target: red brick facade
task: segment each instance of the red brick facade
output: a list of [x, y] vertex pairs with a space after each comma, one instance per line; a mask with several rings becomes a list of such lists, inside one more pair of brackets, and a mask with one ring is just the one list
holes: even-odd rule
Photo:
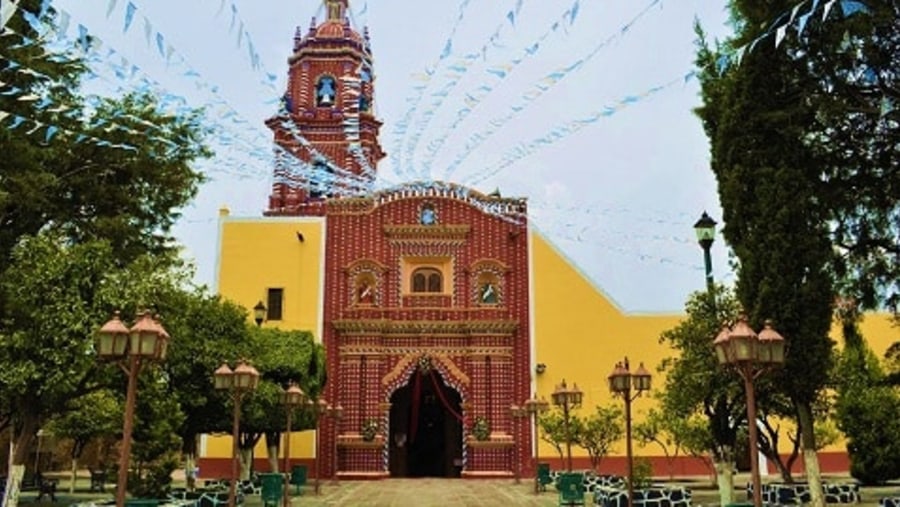
[[[336, 436], [332, 427], [323, 432], [321, 448], [325, 470], [333, 470], [336, 451], [339, 474], [346, 476], [390, 475], [391, 454], [402, 452], [401, 436], [391, 425], [391, 400], [396, 390], [415, 381], [419, 370], [426, 371], [425, 382], [441, 381], [460, 400], [459, 412], [443, 415], [462, 418], [454, 456], [449, 456], [463, 476], [512, 475], [517, 441], [519, 457], [524, 464], [531, 448], [529, 429], [523, 423], [516, 434], [509, 408], [530, 396], [529, 270], [524, 201], [470, 194], [460, 187], [408, 187], [380, 193], [368, 198], [328, 200], [326, 216], [327, 231], [324, 316], [324, 340], [328, 359], [329, 383], [325, 397], [345, 408]], [[412, 273], [422, 268], [441, 270], [443, 286], [439, 292], [414, 292]], [[485, 418], [493, 431], [490, 440], [466, 443], [476, 416]], [[380, 435], [375, 444], [361, 441], [360, 430], [367, 420], [377, 421]], [[420, 223], [426, 208], [435, 214], [435, 223]], [[484, 297], [489, 284], [497, 294]], [[407, 400], [414, 408], [417, 401]]]
[[[346, 18], [347, 0], [326, 0], [327, 21], [295, 37], [288, 87], [281, 113], [267, 121], [280, 148], [267, 215], [325, 215], [326, 239], [323, 342], [327, 353], [328, 386], [324, 397], [333, 405], [344, 408], [341, 420], [323, 418], [317, 451], [323, 476], [375, 478], [393, 475], [482, 476], [512, 476], [517, 462], [525, 473], [530, 472], [530, 425], [514, 423], [509, 407], [530, 398], [529, 262], [525, 200], [487, 196], [453, 185], [411, 185], [376, 193], [371, 191], [377, 162], [384, 156], [378, 141], [379, 122], [371, 115], [374, 79], [368, 37], [354, 32]], [[492, 429], [489, 438], [476, 440], [471, 435], [475, 420], [484, 418]], [[363, 425], [377, 427], [375, 439], [363, 439]], [[336, 177], [323, 186], [322, 170]]]

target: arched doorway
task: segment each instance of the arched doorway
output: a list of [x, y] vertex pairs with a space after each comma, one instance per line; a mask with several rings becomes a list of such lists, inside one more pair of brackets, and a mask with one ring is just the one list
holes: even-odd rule
[[416, 368], [407, 384], [397, 389], [391, 396], [389, 448], [389, 468], [391, 477], [459, 477], [462, 466], [462, 444], [461, 398], [458, 392], [445, 384], [439, 372], [433, 368], [426, 371]]

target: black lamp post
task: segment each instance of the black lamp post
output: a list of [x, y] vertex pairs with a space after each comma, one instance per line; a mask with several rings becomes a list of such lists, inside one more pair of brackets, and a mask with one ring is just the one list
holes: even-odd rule
[[711, 249], [715, 236], [715, 226], [718, 224], [704, 211], [699, 219], [694, 225], [695, 230], [698, 242], [703, 249], [704, 254], [706, 281], [708, 292], [712, 298], [714, 285], [712, 270]]
[[113, 318], [102, 326], [97, 335], [97, 352], [100, 359], [116, 361], [128, 376], [123, 429], [123, 434], [116, 490], [116, 507], [123, 507], [125, 502], [136, 397], [138, 375], [145, 360], [164, 360], [170, 336], [149, 311], [145, 310], [138, 316], [137, 321], [130, 330], [124, 326], [117, 311]]
[[633, 505], [634, 496], [633, 475], [632, 429], [631, 411], [631, 403], [644, 392], [649, 390], [651, 386], [651, 376], [641, 363], [635, 372], [631, 374], [628, 360], [626, 357], [623, 362], [617, 363], [613, 371], [608, 377], [610, 390], [615, 394], [623, 398], [625, 405], [626, 427], [626, 448], [628, 483], [628, 503], [629, 507]]
[[539, 424], [538, 420], [540, 414], [546, 412], [549, 408], [549, 403], [543, 398], [539, 399], [536, 396], [525, 401], [524, 406], [526, 413], [532, 415], [534, 436], [533, 448], [533, 456], [535, 479], [535, 487], [534, 491], [537, 495], [540, 490], [540, 479], [538, 475], [539, 457]]
[[295, 383], [291, 382], [283, 394], [283, 400], [287, 414], [286, 429], [284, 441], [284, 472], [286, 478], [284, 482], [284, 507], [290, 507], [290, 502], [289, 478], [290, 476], [290, 440], [292, 429], [292, 416], [294, 409], [302, 404], [306, 401], [306, 395]]
[[259, 380], [259, 372], [253, 367], [241, 359], [233, 371], [227, 364], [221, 365], [214, 373], [214, 384], [216, 389], [228, 391], [233, 401], [233, 423], [232, 436], [233, 440], [232, 453], [232, 467], [229, 500], [228, 507], [236, 507], [236, 488], [238, 480], [239, 467], [238, 463], [239, 449], [240, 409], [242, 399], [245, 394], [255, 389]]
[[741, 315], [733, 327], [724, 326], [713, 342], [719, 364], [733, 367], [743, 379], [746, 393], [751, 470], [754, 506], [762, 507], [761, 484], [759, 466], [757, 456], [757, 447], [758, 433], [756, 419], [756, 407], [754, 381], [759, 375], [768, 369], [784, 363], [785, 344], [784, 339], [778, 332], [774, 330], [770, 321], [766, 321], [764, 328], [759, 334], [755, 333], [748, 323], [746, 315]]
[[572, 471], [571, 443], [572, 439], [570, 423], [570, 410], [580, 407], [583, 399], [583, 392], [578, 389], [577, 384], [573, 384], [571, 389], [567, 387], [564, 379], [561, 384], [556, 386], [555, 390], [551, 395], [554, 405], [562, 408], [563, 412], [566, 437], [567, 459], [567, 466], [568, 472]]
[[265, 320], [267, 311], [267, 307], [262, 303], [264, 302], [260, 301], [253, 307], [254, 320], [259, 327]]

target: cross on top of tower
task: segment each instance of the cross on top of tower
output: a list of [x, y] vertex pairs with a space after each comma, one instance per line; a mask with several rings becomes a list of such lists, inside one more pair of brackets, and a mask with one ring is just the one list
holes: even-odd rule
[[327, 21], [343, 21], [349, 2], [348, 0], [324, 0], [327, 14]]

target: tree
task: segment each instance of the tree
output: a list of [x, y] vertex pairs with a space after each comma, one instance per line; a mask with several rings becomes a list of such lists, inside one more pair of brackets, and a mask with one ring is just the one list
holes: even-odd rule
[[575, 446], [579, 445], [581, 435], [584, 425], [583, 420], [576, 415], [570, 413], [568, 424], [567, 425], [561, 408], [557, 407], [541, 415], [538, 419], [541, 431], [541, 439], [551, 444], [557, 452], [562, 462], [564, 458], [567, 442], [569, 446]]
[[[78, 83], [86, 67], [77, 57], [47, 51], [34, 40], [42, 40], [21, 14], [9, 20], [13, 31], [0, 38], [0, 53], [18, 65], [4, 69], [2, 80], [17, 88], [18, 94], [0, 95], [0, 110], [11, 112], [56, 128], [55, 136], [27, 133], [33, 129], [0, 129], [0, 175], [0, 266], [7, 266], [10, 253], [22, 237], [36, 234], [51, 223], [75, 242], [101, 238], [111, 242], [118, 262], [125, 263], [147, 252], [156, 253], [174, 250], [170, 228], [179, 216], [178, 210], [194, 197], [204, 177], [189, 164], [212, 153], [202, 144], [204, 134], [198, 111], [177, 116], [164, 113], [156, 98], [147, 94], [131, 94], [116, 98], [92, 98], [90, 108], [84, 108], [85, 99], [79, 95]], [[17, 10], [34, 14], [40, 13], [39, 0], [22, 0]], [[38, 106], [44, 102], [17, 100], [28, 93], [44, 98], [52, 107]], [[48, 26], [55, 14], [51, 8], [41, 22]], [[26, 69], [37, 70], [33, 73], [18, 71]]]
[[624, 436], [624, 427], [622, 423], [623, 413], [618, 406], [602, 406], [598, 405], [593, 414], [581, 421], [578, 437], [578, 445], [587, 451], [591, 462], [592, 470], [598, 471], [602, 458], [608, 454], [611, 447]]
[[699, 416], [706, 420], [709, 440], [700, 439], [711, 445], [701, 452], [711, 454], [718, 481], [720, 500], [723, 505], [734, 502], [733, 480], [735, 444], [738, 430], [746, 419], [742, 387], [735, 376], [717, 364], [712, 342], [722, 323], [734, 319], [738, 312], [738, 304], [732, 292], [721, 286], [717, 286], [712, 293], [698, 292], [691, 295], [685, 305], [686, 318], [675, 327], [662, 333], [660, 341], [679, 353], [663, 360], [658, 369], [665, 375], [665, 387], [660, 395], [662, 410], [668, 419], [690, 420]]
[[185, 470], [194, 470], [199, 434], [231, 430], [230, 412], [222, 397], [215, 394], [213, 383], [213, 373], [222, 363], [238, 357], [250, 357], [250, 331], [247, 318], [247, 310], [232, 302], [207, 293], [203, 288], [174, 292], [157, 306], [166, 317], [164, 324], [170, 335], [174, 337], [169, 349], [168, 359], [159, 366], [166, 372], [168, 395], [177, 401], [184, 418], [177, 431], [182, 443], [181, 449]]
[[837, 392], [836, 409], [838, 426], [843, 432], [847, 440], [847, 449], [851, 463], [850, 471], [852, 476], [864, 484], [881, 484], [900, 477], [900, 421], [896, 418], [900, 407], [900, 397], [887, 382], [882, 368], [873, 352], [869, 349], [859, 331], [858, 324], [859, 314], [852, 310], [840, 314], [845, 345], [836, 368]]
[[65, 412], [51, 419], [48, 426], [51, 433], [61, 438], [69, 439], [73, 442], [70, 453], [71, 469], [69, 485], [69, 493], [74, 493], [77, 476], [78, 461], [87, 445], [95, 439], [121, 431], [122, 423], [122, 407], [110, 391], [105, 389], [91, 392], [69, 401]]
[[[827, 203], [823, 204], [822, 168], [805, 126], [816, 122], [816, 111], [809, 107], [803, 97], [816, 86], [808, 73], [805, 48], [787, 40], [777, 48], [770, 41], [753, 45], [740, 64], [721, 70], [719, 52], [702, 45], [698, 55], [704, 105], [697, 110], [712, 147], [712, 169], [716, 176], [725, 225], [723, 234], [735, 253], [737, 272], [736, 293], [754, 328], [760, 328], [765, 319], [772, 319], [787, 342], [788, 354], [783, 374], [777, 375], [777, 384], [793, 402], [813, 506], [822, 507], [824, 500], [816, 452], [813, 407], [827, 383], [831, 366], [833, 342], [828, 338], [834, 290], [833, 262], [834, 252], [828, 224], [832, 216]], [[725, 49], [743, 47], [765, 34], [772, 21], [792, 7], [788, 1], [761, 2], [734, 0], [731, 4], [736, 33]]]
[[[252, 328], [250, 333], [249, 356], [260, 373], [260, 381], [256, 390], [242, 402], [240, 428], [239, 447], [241, 451], [242, 477], [249, 478], [252, 450], [266, 433], [275, 434], [269, 441], [277, 441], [286, 424], [286, 414], [281, 394], [291, 380], [297, 383], [313, 400], [317, 399], [324, 382], [323, 376], [309, 377], [309, 371], [323, 372], [321, 344], [315, 343], [312, 334], [306, 331], [285, 331], [274, 328]], [[294, 430], [315, 428], [315, 416], [308, 408], [299, 411], [300, 416], [293, 419]], [[222, 413], [221, 422], [228, 421], [231, 409]], [[270, 457], [277, 454], [277, 448], [270, 450]], [[314, 368], [311, 362], [318, 363]]]
[[178, 284], [178, 278], [172, 273], [158, 270], [158, 262], [143, 257], [125, 267], [117, 268], [112, 248], [105, 242], [71, 244], [52, 230], [33, 238], [23, 239], [13, 251], [11, 264], [0, 278], [0, 294], [7, 302], [0, 346], [0, 389], [8, 399], [14, 434], [13, 468], [9, 476], [5, 504], [14, 505], [31, 441], [44, 422], [54, 415], [66, 412], [69, 401], [102, 387], [124, 382], [123, 377], [115, 366], [99, 367], [93, 349], [93, 331], [112, 314], [112, 310], [120, 308], [128, 315], [135, 313], [135, 305], [148, 304]]
[[[4, 402], [0, 421], [14, 428], [14, 453], [3, 505], [14, 507], [29, 445], [42, 421], [63, 409], [64, 402], [89, 388], [97, 379], [91, 367], [90, 336], [96, 323], [105, 321], [113, 308], [134, 311], [126, 302], [151, 302], [151, 283], [167, 277], [156, 268], [180, 265], [170, 231], [179, 211], [195, 194], [203, 176], [191, 168], [190, 163], [211, 153], [202, 143], [204, 133], [198, 112], [175, 115], [164, 112], [154, 97], [142, 93], [111, 99], [84, 100], [77, 86], [86, 65], [75, 56], [46, 51], [40, 42], [56, 14], [45, 1], [23, 0], [15, 6], [9, 32], [0, 39], [0, 54], [16, 65], [4, 65], [0, 78], [14, 88], [14, 93], [0, 95], [0, 109], [15, 114], [16, 121], [38, 121], [41, 128], [0, 129], [0, 244], [0, 364], [4, 365], [0, 386]], [[29, 94], [41, 100], [18, 100]]]
[[[637, 441], [643, 445], [654, 443], [660, 447], [666, 459], [670, 480], [674, 479], [674, 461], [682, 450], [683, 444], [682, 439], [685, 433], [681, 427], [689, 422], [683, 419], [666, 417], [660, 410], [653, 408], [647, 414], [643, 421], [636, 423], [633, 428], [634, 436]], [[709, 448], [704, 448], [704, 452]]]

